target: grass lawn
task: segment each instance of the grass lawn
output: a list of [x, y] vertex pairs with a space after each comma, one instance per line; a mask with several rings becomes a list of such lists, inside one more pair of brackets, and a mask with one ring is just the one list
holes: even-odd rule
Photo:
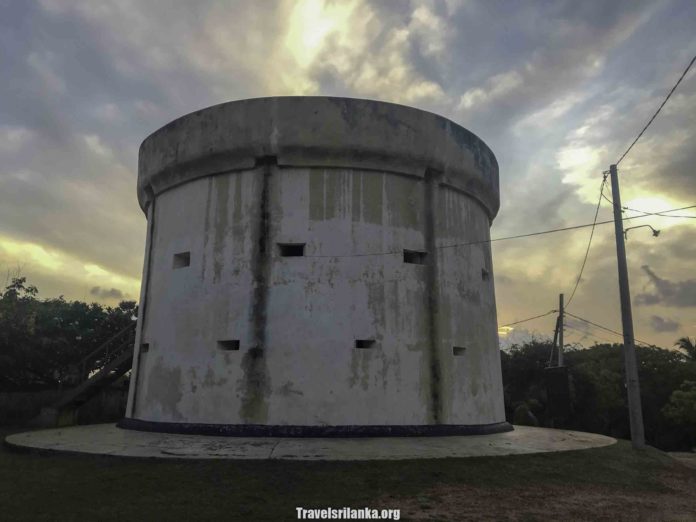
[[[296, 520], [295, 507], [361, 507], [401, 509], [402, 520], [696, 520], [696, 472], [657, 450], [633, 451], [627, 441], [599, 449], [551, 454], [438, 460], [363, 462], [221, 461], [148, 460], [13, 452], [3, 446], [0, 450], [0, 520], [81, 520], [138, 520], [159, 521], [182, 520]], [[0, 431], [1, 438], [11, 432]]]

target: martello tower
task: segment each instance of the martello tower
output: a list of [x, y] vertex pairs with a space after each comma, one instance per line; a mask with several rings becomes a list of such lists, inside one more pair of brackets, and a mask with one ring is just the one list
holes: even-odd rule
[[139, 153], [138, 198], [149, 222], [136, 346], [125, 427], [170, 431], [227, 433], [233, 435], [347, 435], [485, 433], [510, 429], [504, 414], [489, 229], [499, 207], [498, 166], [492, 151], [473, 133], [438, 115], [403, 106], [366, 100], [320, 97], [279, 97], [238, 101], [215, 106], [181, 117], [146, 138]]

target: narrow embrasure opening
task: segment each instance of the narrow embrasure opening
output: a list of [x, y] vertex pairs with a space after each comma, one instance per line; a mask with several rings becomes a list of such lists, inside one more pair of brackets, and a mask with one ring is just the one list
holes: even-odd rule
[[240, 346], [240, 341], [235, 339], [231, 340], [218, 340], [217, 345], [218, 349], [226, 351], [235, 351], [239, 350]]
[[300, 257], [304, 256], [305, 247], [305, 243], [278, 243], [279, 250], [282, 257]]
[[453, 346], [453, 355], [456, 356], [461, 356], [465, 355], [466, 349], [466, 347], [458, 346]]
[[173, 268], [176, 269], [190, 266], [190, 252], [182, 252], [180, 253], [174, 254], [173, 259]]
[[423, 251], [408, 250], [404, 249], [403, 254], [403, 259], [404, 263], [414, 264], [418, 264], [422, 265], [426, 264], [427, 252]]

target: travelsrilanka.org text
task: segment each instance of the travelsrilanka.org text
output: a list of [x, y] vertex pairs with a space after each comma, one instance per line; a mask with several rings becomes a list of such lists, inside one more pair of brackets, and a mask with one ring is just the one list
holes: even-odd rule
[[336, 508], [308, 509], [300, 507], [296, 507], [297, 518], [301, 520], [400, 520], [400, 509], [380, 509], [363, 508], [357, 509], [346, 507], [338, 509]]

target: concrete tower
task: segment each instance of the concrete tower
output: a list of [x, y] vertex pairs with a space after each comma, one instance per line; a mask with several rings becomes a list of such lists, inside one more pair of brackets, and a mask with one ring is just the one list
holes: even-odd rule
[[498, 167], [492, 151], [473, 133], [440, 116], [403, 106], [366, 100], [320, 97], [281, 97], [245, 100], [214, 106], [179, 118], [147, 137], [140, 149], [137, 197], [149, 221], [136, 344], [127, 412], [122, 428], [238, 435], [383, 435], [487, 433], [512, 429], [505, 421], [497, 332], [489, 228], [499, 206]]

